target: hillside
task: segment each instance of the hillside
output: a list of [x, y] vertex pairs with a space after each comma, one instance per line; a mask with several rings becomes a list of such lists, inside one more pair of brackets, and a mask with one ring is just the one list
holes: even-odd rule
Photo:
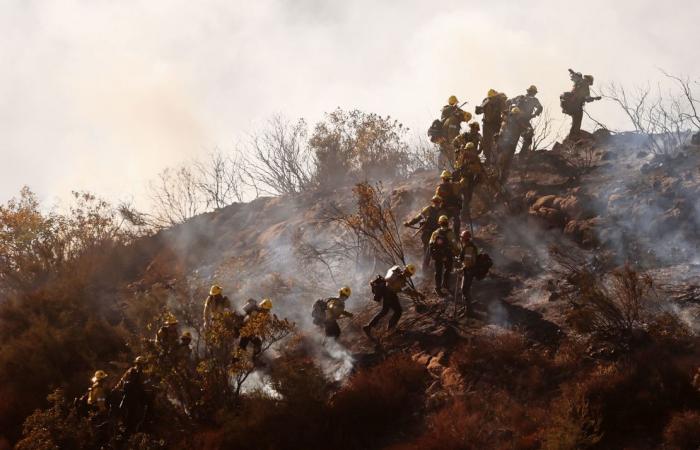
[[[285, 445], [270, 436], [255, 435], [264, 420], [288, 421], [284, 407], [275, 413], [259, 405], [250, 423], [237, 429], [235, 412], [217, 414], [213, 423], [178, 425], [197, 448], [224, 448], [238, 438], [239, 448], [330, 448], [416, 448], [694, 448], [700, 438], [700, 392], [693, 385], [694, 370], [699, 367], [700, 295], [700, 217], [696, 199], [700, 194], [700, 146], [688, 146], [673, 157], [645, 153], [637, 136], [595, 134], [574, 145], [561, 145], [516, 161], [508, 183], [509, 203], [496, 200], [492, 189], [482, 185], [471, 204], [476, 245], [491, 256], [495, 264], [486, 280], [474, 282], [475, 317], [464, 316], [450, 299], [433, 294], [432, 273], [418, 272], [413, 280], [424, 298], [418, 302], [403, 297], [404, 315], [392, 332], [377, 331], [377, 341], [369, 340], [360, 329], [378, 309], [369, 290], [369, 280], [389, 267], [376, 258], [349, 255], [353, 237], [332, 216], [355, 209], [353, 186], [233, 204], [137, 242], [138, 274], [121, 282], [122, 308], [173, 314], [180, 320], [180, 330], [192, 331], [198, 346], [203, 302], [210, 284], [219, 284], [239, 311], [246, 299], [271, 297], [275, 315], [295, 322], [298, 342], [293, 354], [319, 370], [328, 383], [320, 408], [307, 414], [327, 415], [354, 427], [369, 426], [365, 439], [323, 426], [292, 421], [279, 428], [310, 427]], [[419, 171], [407, 179], [383, 180], [382, 189], [399, 222], [411, 217], [429, 202], [437, 182], [437, 171]], [[354, 289], [346, 308], [356, 316], [341, 321], [342, 335], [337, 343], [326, 342], [309, 317], [314, 300], [333, 295], [344, 284]], [[288, 363], [289, 352], [278, 346], [244, 384], [244, 391], [271, 390], [273, 399], [286, 398], [274, 368]], [[374, 406], [397, 420], [367, 425], [374, 418], [352, 419], [341, 417], [343, 405], [356, 414]], [[420, 266], [420, 244], [412, 229], [401, 228], [408, 261]], [[128, 315], [124, 322], [132, 329], [153, 333], [159, 324], [143, 313], [140, 320]], [[395, 399], [381, 390], [397, 391], [398, 379], [413, 387]], [[173, 448], [159, 425], [152, 430]], [[293, 415], [306, 394], [301, 399], [286, 406]], [[132, 350], [140, 346], [132, 335], [128, 343]]]

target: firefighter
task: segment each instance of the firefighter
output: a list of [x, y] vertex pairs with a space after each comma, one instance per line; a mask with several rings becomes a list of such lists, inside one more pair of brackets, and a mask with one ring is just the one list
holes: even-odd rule
[[434, 195], [431, 200], [431, 204], [422, 209], [421, 212], [409, 221], [404, 222], [404, 226], [409, 227], [414, 225], [420, 222], [420, 226], [419, 230], [421, 234], [421, 240], [423, 247], [423, 270], [426, 270], [430, 264], [429, 241], [432, 234], [438, 227], [438, 219], [443, 213], [443, 203], [442, 198], [438, 195]]
[[564, 113], [572, 117], [572, 123], [568, 139], [575, 139], [579, 137], [585, 103], [591, 102], [596, 100], [600, 100], [601, 97], [591, 97], [590, 92], [590, 86], [592, 86], [594, 79], [592, 75], [584, 75], [569, 68], [570, 78], [573, 83], [572, 91], [563, 93], [560, 97], [561, 106]]
[[468, 143], [472, 143], [477, 154], [481, 154], [481, 149], [480, 145], [482, 140], [482, 136], [480, 133], [480, 126], [478, 122], [470, 122], [469, 125], [469, 131], [463, 133], [456, 137], [453, 142], [453, 146], [455, 149], [457, 160], [459, 157], [459, 152], [460, 154]]
[[441, 166], [446, 167], [454, 167], [455, 153], [455, 148], [452, 144], [455, 139], [460, 134], [462, 122], [469, 122], [472, 117], [471, 113], [465, 111], [458, 106], [458, 100], [453, 94], [448, 100], [448, 104], [442, 108], [441, 116], [443, 133], [444, 140], [440, 140], [438, 143], [440, 146], [442, 156], [448, 161]]
[[167, 319], [163, 326], [160, 327], [156, 334], [156, 341], [155, 341], [161, 355], [166, 355], [171, 354], [176, 347], [178, 342], [178, 320], [171, 316]]
[[185, 331], [180, 337], [180, 341], [178, 345], [177, 350], [178, 360], [185, 362], [190, 360], [192, 348], [191, 350], [192, 335], [189, 331]]
[[205, 330], [209, 326], [214, 315], [222, 313], [226, 311], [231, 311], [231, 303], [228, 297], [224, 296], [222, 288], [218, 285], [211, 286], [209, 294], [205, 301], [203, 319]]
[[440, 296], [445, 295], [442, 288], [449, 289], [449, 277], [453, 268], [453, 258], [459, 254], [459, 247], [455, 236], [453, 232], [449, 227], [449, 218], [444, 215], [438, 219], [439, 227], [432, 235], [430, 239], [430, 249], [432, 257], [435, 263], [435, 292]]
[[523, 156], [527, 155], [531, 148], [534, 135], [534, 130], [530, 121], [541, 114], [543, 110], [541, 103], [536, 97], [538, 91], [536, 86], [532, 85], [526, 89], [526, 95], [520, 95], [508, 101], [508, 106], [517, 106], [521, 113], [520, 126], [521, 124], [520, 135], [523, 139], [522, 146], [520, 152]]
[[502, 115], [507, 109], [507, 97], [504, 93], [500, 93], [493, 89], [489, 89], [487, 96], [483, 101], [481, 105], [477, 106], [475, 110], [476, 114], [483, 114], [482, 123], [482, 130], [483, 134], [481, 142], [481, 150], [485, 157], [486, 164], [490, 165], [495, 163], [494, 146], [495, 148], [495, 136], [501, 127]]
[[325, 336], [335, 339], [339, 338], [341, 331], [337, 320], [344, 317], [353, 317], [353, 314], [345, 310], [345, 304], [352, 292], [350, 287], [345, 286], [340, 289], [338, 293], [338, 297], [329, 298], [326, 302], [325, 318], [324, 322]]
[[470, 205], [475, 190], [478, 184], [485, 175], [485, 173], [476, 149], [476, 145], [472, 142], [467, 142], [457, 162], [457, 167], [453, 175], [453, 179], [458, 178], [460, 182], [462, 200], [461, 207], [461, 218], [460, 222], [467, 220], [471, 221], [471, 210]]
[[249, 308], [244, 319], [243, 326], [240, 331], [240, 335], [239, 348], [246, 351], [251, 342], [253, 345], [253, 356], [255, 357], [262, 352], [262, 339], [260, 334], [264, 329], [271, 316], [272, 302], [270, 298], [265, 298], [254, 308]]
[[436, 195], [442, 198], [443, 202], [443, 208], [444, 214], [454, 221], [454, 229], [457, 233], [461, 226], [462, 194], [466, 181], [460, 179], [460, 181], [451, 181], [455, 178], [449, 171], [445, 170], [440, 174], [441, 182], [436, 189]]
[[145, 385], [145, 376], [144, 371], [146, 363], [146, 358], [142, 356], [137, 356], [134, 361], [133, 365], [127, 370], [118, 383], [116, 389], [121, 390], [122, 396], [119, 406], [120, 414], [128, 431], [137, 432], [146, 417], [147, 412], [149, 408], [149, 401]]
[[108, 376], [106, 372], [102, 370], [97, 370], [91, 380], [91, 385], [88, 391], [86, 400], [88, 408], [97, 415], [103, 415], [107, 413], [108, 409], [108, 401], [109, 391], [106, 385]]
[[508, 113], [504, 117], [497, 139], [497, 148], [499, 172], [499, 180], [501, 184], [505, 184], [507, 180], [511, 165], [517, 146], [520, 135], [527, 126], [519, 107], [513, 106]]
[[372, 339], [371, 331], [390, 310], [394, 312], [389, 320], [387, 329], [390, 330], [396, 326], [402, 314], [402, 308], [399, 301], [398, 293], [412, 290], [409, 283], [410, 278], [416, 273], [416, 267], [412, 264], [408, 264], [403, 269], [399, 266], [394, 266], [389, 269], [380, 290], [377, 294], [382, 304], [382, 308], [362, 330]]
[[467, 310], [467, 315], [472, 315], [473, 311], [472, 306], [471, 288], [474, 277], [474, 270], [476, 266], [478, 251], [477, 246], [473, 243], [471, 233], [469, 230], [465, 230], [460, 234], [461, 249], [459, 255], [459, 260], [461, 264], [463, 278], [462, 279], [461, 292], [463, 304], [465, 303]]

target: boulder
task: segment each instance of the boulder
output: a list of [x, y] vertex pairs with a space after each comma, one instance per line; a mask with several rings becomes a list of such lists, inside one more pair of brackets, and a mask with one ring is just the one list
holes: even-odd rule
[[440, 379], [442, 385], [445, 390], [452, 394], [460, 393], [464, 391], [464, 387], [465, 385], [464, 380], [460, 373], [454, 368], [448, 366], [442, 373]]
[[428, 354], [424, 352], [420, 352], [413, 355], [412, 358], [414, 361], [423, 366], [427, 366], [430, 361], [432, 357]]
[[545, 195], [547, 196], [543, 196], [536, 200], [532, 206], [532, 210], [537, 210], [543, 207], [551, 207], [554, 201], [557, 197], [556, 195]]

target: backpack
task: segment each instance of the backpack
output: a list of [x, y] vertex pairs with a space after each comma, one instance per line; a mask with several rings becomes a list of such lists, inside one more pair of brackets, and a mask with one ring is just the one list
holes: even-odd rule
[[439, 137], [445, 137], [445, 131], [443, 126], [443, 122], [439, 119], [434, 120], [429, 128], [427, 133], [430, 138], [431, 142], [436, 143]]
[[325, 320], [328, 299], [320, 299], [315, 301], [313, 305], [312, 310], [311, 316], [315, 325], [319, 326], [323, 324]]
[[473, 271], [474, 277], [478, 280], [483, 280], [486, 276], [493, 265], [493, 262], [489, 255], [485, 253], [481, 253], [477, 255], [475, 265]]
[[381, 301], [382, 296], [387, 285], [386, 279], [382, 275], [378, 275], [375, 279], [370, 282], [370, 285], [373, 296], [373, 300], [377, 302]]
[[438, 234], [435, 240], [430, 245], [430, 250], [432, 258], [442, 258], [448, 255], [449, 246], [449, 242], [448, 238], [445, 233], [439, 231], [438, 229]]
[[560, 94], [560, 105], [563, 113], [568, 115], [572, 115], [575, 111], [574, 96], [573, 92], [568, 91]]

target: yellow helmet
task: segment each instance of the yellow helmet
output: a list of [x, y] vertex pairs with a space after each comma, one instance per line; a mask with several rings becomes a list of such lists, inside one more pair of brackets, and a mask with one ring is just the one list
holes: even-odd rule
[[469, 122], [472, 118], [472, 114], [469, 112], [468, 111], [464, 111], [463, 114], [463, 119], [465, 122]]
[[588, 84], [593, 84], [594, 78], [592, 75], [585, 75], [582, 77], [590, 83]]
[[442, 226], [443, 225], [447, 225], [449, 224], [449, 220], [448, 216], [444, 215], [441, 215], [438, 220], [438, 224]]
[[528, 93], [537, 94], [538, 90], [536, 86], [535, 85], [531, 85], [531, 86], [527, 88], [526, 92]]
[[438, 195], [434, 195], [431, 200], [434, 203], [442, 203], [443, 199]]
[[267, 298], [265, 299], [264, 299], [259, 303], [259, 307], [264, 310], [271, 310], [272, 308], [272, 303], [271, 299]]
[[192, 338], [192, 336], [190, 332], [189, 331], [185, 331], [181, 336], [181, 339], [191, 340]]
[[146, 358], [143, 356], [137, 356], [134, 360], [134, 364], [138, 365], [145, 364], [146, 362]]
[[97, 370], [94, 374], [91, 381], [94, 383], [94, 382], [106, 379], [108, 376], [108, 375], [105, 371], [101, 370]]
[[521, 113], [521, 111], [519, 107], [515, 106], [511, 108], [510, 113], [516, 115]]
[[406, 272], [411, 276], [415, 275], [416, 271], [416, 266], [413, 264], [407, 264], [405, 268], [405, 272]]
[[451, 178], [452, 174], [447, 170], [443, 170], [440, 176], [441, 179], [447, 179]]
[[350, 297], [352, 293], [351, 287], [345, 286], [339, 289], [339, 296], [342, 297]]
[[489, 89], [487, 93], [487, 97], [492, 97], [497, 95], [498, 93], [497, 91], [491, 88], [492, 89]]
[[472, 142], [468, 142], [465, 146], [465, 150], [470, 151], [475, 149], [475, 144]]
[[171, 326], [178, 325], [179, 322], [178, 321], [174, 316], [170, 316], [166, 318], [165, 323], [166, 326]]
[[448, 104], [452, 106], [452, 105], [456, 105], [458, 102], [458, 100], [456, 96], [455, 95], [451, 95], [448, 99]]
[[221, 286], [217, 285], [212, 285], [209, 292], [209, 295], [214, 296], [219, 295], [222, 293], [222, 289]]

